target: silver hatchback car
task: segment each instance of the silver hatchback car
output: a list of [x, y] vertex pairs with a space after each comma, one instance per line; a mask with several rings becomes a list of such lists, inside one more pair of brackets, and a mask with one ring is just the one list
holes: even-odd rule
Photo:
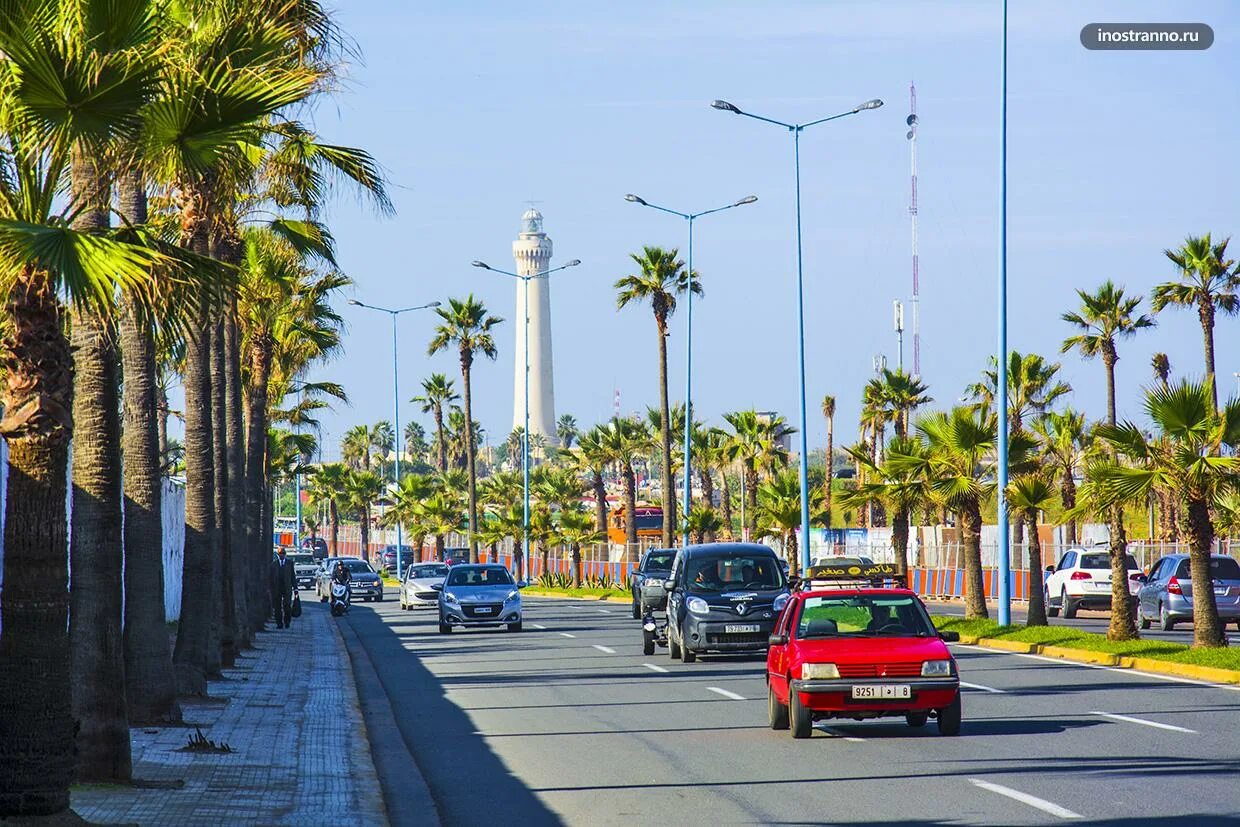
[[[1154, 565], [1138, 593], [1138, 619], [1142, 629], [1149, 629], [1152, 623], [1157, 622], [1162, 630], [1171, 631], [1178, 622], [1191, 622], [1193, 617], [1193, 596], [1189, 554], [1173, 554], [1162, 558]], [[1210, 562], [1212, 584], [1220, 619], [1224, 624], [1234, 621], [1240, 629], [1240, 563], [1233, 557], [1212, 554]]]

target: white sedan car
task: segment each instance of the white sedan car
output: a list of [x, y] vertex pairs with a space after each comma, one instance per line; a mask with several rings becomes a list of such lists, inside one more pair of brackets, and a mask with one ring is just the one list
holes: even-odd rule
[[[1108, 551], [1104, 549], [1088, 549], [1077, 547], [1066, 550], [1053, 570], [1048, 567], [1048, 576], [1046, 580], [1046, 598], [1047, 614], [1053, 618], [1062, 611], [1064, 618], [1074, 618], [1078, 609], [1109, 609], [1111, 605], [1111, 565]], [[1134, 598], [1144, 579], [1134, 558], [1128, 553], [1126, 559], [1129, 592]]]
[[425, 608], [434, 608], [438, 606], [439, 591], [449, 571], [449, 566], [443, 563], [422, 563], [409, 565], [400, 586], [399, 599], [401, 610], [408, 610], [416, 607]]

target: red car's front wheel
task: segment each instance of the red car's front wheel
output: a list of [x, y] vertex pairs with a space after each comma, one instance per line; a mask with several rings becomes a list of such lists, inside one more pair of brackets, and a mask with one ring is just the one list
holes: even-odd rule
[[770, 728], [774, 730], [786, 730], [789, 726], [789, 714], [787, 706], [779, 701], [772, 687], [768, 683], [768, 719]]

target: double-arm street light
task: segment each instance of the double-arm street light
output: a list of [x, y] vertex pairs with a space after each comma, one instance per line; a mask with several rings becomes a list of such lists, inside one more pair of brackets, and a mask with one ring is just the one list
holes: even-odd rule
[[[397, 325], [397, 317], [401, 314], [412, 311], [439, 307], [441, 303], [437, 301], [417, 306], [394, 309], [371, 305], [351, 298], [347, 304], [390, 314], [392, 324], [394, 416], [394, 483], [398, 489], [400, 482], [400, 460], [402, 436], [399, 417]], [[402, 530], [401, 523], [397, 519], [397, 541], [396, 545], [397, 577], [403, 576], [403, 561]]]
[[743, 111], [733, 104], [723, 100], [716, 100], [710, 105], [716, 109], [747, 117], [781, 127], [791, 132], [794, 138], [794, 153], [796, 224], [798, 343], [800, 427], [800, 502], [801, 509], [802, 571], [809, 566], [810, 527], [809, 522], [807, 419], [804, 317], [800, 165], [799, 160], [799, 141], [801, 133], [806, 128], [881, 107], [884, 101], [878, 99], [871, 99], [845, 112], [800, 124], [791, 124]]
[[522, 448], [523, 499], [523, 534], [521, 579], [528, 583], [528, 562], [530, 505], [529, 482], [529, 376], [530, 370], [529, 347], [529, 281], [538, 278], [544, 278], [555, 272], [580, 265], [580, 259], [573, 259], [565, 264], [545, 271], [524, 275], [495, 268], [481, 261], [476, 260], [472, 262], [473, 266], [517, 279], [523, 282], [523, 291], [524, 317], [523, 321], [524, 379], [524, 390]]
[[[692, 345], [693, 273], [693, 222], [700, 217], [756, 202], [758, 196], [751, 195], [727, 205], [695, 213], [687, 213], [650, 203], [634, 194], [627, 194], [624, 200], [677, 216], [686, 220], [688, 224], [687, 270], [689, 287], [686, 297], [686, 375], [684, 453], [684, 489], [682, 518], [684, 522], [683, 545], [688, 547], [690, 536], [688, 517], [691, 506], [691, 451], [692, 413], [691, 400], [692, 378]], [[671, 497], [673, 492], [666, 492], [665, 497]]]

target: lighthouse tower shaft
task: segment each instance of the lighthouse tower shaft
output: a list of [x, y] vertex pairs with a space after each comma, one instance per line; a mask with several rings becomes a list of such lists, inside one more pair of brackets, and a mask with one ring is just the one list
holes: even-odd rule
[[516, 310], [513, 327], [516, 334], [514, 373], [514, 429], [525, 427], [525, 407], [526, 333], [523, 326], [528, 312], [529, 384], [528, 395], [530, 436], [541, 435], [549, 446], [556, 444], [556, 424], [554, 397], [550, 291], [550, 280], [545, 274], [549, 267], [553, 249], [552, 240], [542, 231], [542, 216], [536, 209], [529, 209], [523, 217], [522, 231], [513, 243], [516, 272], [523, 276], [537, 276], [516, 284]]

